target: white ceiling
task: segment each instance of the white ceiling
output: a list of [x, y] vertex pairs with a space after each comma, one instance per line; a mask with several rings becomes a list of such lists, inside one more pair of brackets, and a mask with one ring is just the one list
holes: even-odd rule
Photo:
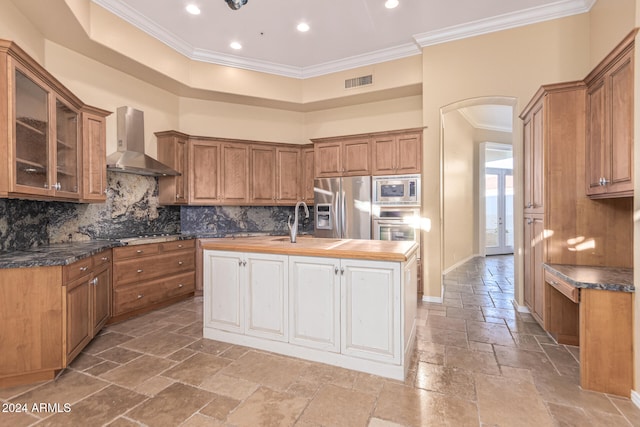
[[[235, 11], [229, 8], [224, 0], [91, 0], [158, 39], [191, 59], [298, 78], [306, 78], [419, 54], [421, 47], [565, 16], [587, 12], [596, 0], [400, 0], [400, 5], [394, 9], [385, 9], [384, 0], [248, 0], [247, 4]], [[196, 16], [186, 13], [185, 6], [194, 2], [201, 10], [201, 14]], [[307, 22], [311, 28], [307, 33], [299, 33], [295, 26], [301, 21]], [[239, 41], [244, 47], [236, 51], [228, 47], [232, 41]]]
[[513, 128], [513, 107], [505, 105], [486, 104], [484, 105], [476, 105], [457, 109], [470, 124], [474, 128], [493, 131], [508, 132], [512, 132]]

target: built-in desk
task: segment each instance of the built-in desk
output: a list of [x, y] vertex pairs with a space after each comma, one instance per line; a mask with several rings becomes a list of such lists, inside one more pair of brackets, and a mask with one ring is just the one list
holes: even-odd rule
[[544, 264], [546, 285], [545, 294], [545, 326], [548, 333], [560, 344], [580, 345], [580, 364], [581, 386], [585, 389], [629, 397], [633, 385], [632, 294], [635, 290], [633, 283], [633, 269], [621, 268]]

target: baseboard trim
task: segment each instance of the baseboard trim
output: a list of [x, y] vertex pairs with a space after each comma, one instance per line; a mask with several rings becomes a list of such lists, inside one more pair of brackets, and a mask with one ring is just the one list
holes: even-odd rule
[[635, 406], [640, 409], [640, 393], [634, 390], [631, 390], [631, 398], [632, 404], [633, 402]]
[[530, 311], [526, 306], [522, 306], [518, 304], [516, 300], [514, 299], [515, 300], [511, 300], [513, 306], [516, 311], [520, 313], [530, 313]]
[[439, 303], [439, 304], [443, 303], [443, 297], [435, 297], [427, 296], [423, 295], [422, 300], [424, 302], [435, 303]]
[[469, 261], [477, 257], [478, 257], [482, 256], [478, 254], [474, 254], [458, 262], [452, 266], [443, 271], [442, 274], [445, 275]]

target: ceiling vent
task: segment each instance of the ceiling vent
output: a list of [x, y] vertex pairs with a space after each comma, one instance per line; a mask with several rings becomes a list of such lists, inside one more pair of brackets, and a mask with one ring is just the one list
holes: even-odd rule
[[373, 82], [373, 76], [371, 75], [367, 75], [344, 80], [346, 81], [345, 82], [345, 89], [349, 89], [364, 86], [371, 85]]

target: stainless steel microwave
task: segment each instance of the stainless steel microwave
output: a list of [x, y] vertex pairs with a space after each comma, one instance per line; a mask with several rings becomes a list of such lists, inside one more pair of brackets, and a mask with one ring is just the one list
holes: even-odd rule
[[373, 176], [372, 204], [377, 205], [419, 206], [421, 202], [421, 174], [413, 174], [411, 175]]

